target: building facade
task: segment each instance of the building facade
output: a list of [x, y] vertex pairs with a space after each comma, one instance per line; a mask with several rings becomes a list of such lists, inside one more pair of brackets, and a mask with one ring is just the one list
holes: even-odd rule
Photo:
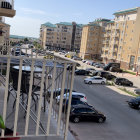
[[107, 26], [105, 29], [104, 39], [103, 43], [104, 45], [102, 49], [102, 55], [104, 62], [117, 62], [121, 63], [121, 68], [126, 69], [128, 69], [136, 71], [140, 71], [140, 27], [139, 29], [140, 21], [140, 8], [138, 7], [139, 8], [135, 8], [119, 11], [114, 13], [115, 17], [114, 21], [112, 21], [108, 22]]
[[103, 36], [105, 31], [106, 23], [110, 21], [111, 20], [105, 19], [98, 19], [93, 22], [91, 22], [83, 27], [81, 43], [80, 52], [79, 56], [83, 59], [100, 59], [101, 55], [101, 53], [102, 49], [101, 49], [103, 45]]
[[4, 18], [0, 17], [0, 46], [5, 45], [9, 45], [9, 39], [10, 29], [10, 25], [9, 25], [5, 23]]
[[78, 50], [80, 49], [81, 39], [82, 29], [82, 25], [78, 24], [77, 24], [74, 22], [71, 23], [67, 22], [62, 22], [55, 24], [53, 24], [49, 22], [46, 23], [41, 25], [40, 32], [40, 42], [44, 49], [46, 46], [48, 49], [57, 50], [69, 50], [73, 51]]

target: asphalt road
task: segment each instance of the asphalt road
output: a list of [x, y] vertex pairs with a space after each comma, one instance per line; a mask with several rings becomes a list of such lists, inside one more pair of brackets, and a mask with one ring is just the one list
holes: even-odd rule
[[104, 85], [95, 85], [97, 84], [92, 85], [84, 84], [83, 79], [85, 78], [82, 76], [75, 76], [74, 86], [74, 90], [79, 91], [77, 92], [85, 93], [87, 97], [88, 103], [92, 105], [98, 110], [103, 113], [107, 116], [107, 119], [105, 123], [101, 124], [94, 122], [82, 122], [75, 124], [70, 122], [70, 126], [73, 131], [77, 134], [79, 139], [82, 140], [139, 140], [140, 138], [140, 110], [137, 110], [131, 109], [128, 105], [126, 101], [133, 97], [122, 95], [112, 90]]

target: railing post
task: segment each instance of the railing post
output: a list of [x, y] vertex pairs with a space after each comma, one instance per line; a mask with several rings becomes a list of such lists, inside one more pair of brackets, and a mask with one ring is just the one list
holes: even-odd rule
[[72, 75], [71, 80], [71, 84], [70, 88], [69, 99], [68, 106], [66, 119], [66, 123], [64, 135], [64, 140], [67, 140], [67, 136], [69, 123], [70, 110], [71, 106], [72, 94], [73, 85], [74, 79], [75, 65], [74, 63], [73, 66], [72, 73], [71, 77]]
[[[4, 108], [3, 113], [3, 119], [4, 123], [6, 119], [7, 105], [7, 101], [8, 93], [9, 84], [9, 80], [10, 66], [10, 57], [8, 57], [7, 64], [6, 78], [6, 83], [5, 92], [4, 96], [5, 94], [4, 99], [4, 105], [3, 110]], [[2, 130], [2, 134], [1, 132], [2, 137], [4, 137], [4, 130]]]

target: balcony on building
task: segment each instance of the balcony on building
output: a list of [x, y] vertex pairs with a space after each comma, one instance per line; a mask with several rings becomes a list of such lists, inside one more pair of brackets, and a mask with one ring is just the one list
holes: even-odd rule
[[106, 31], [110, 31], [111, 30], [111, 26], [107, 26], [105, 29]]
[[109, 44], [109, 40], [105, 40], [104, 39], [103, 44]]
[[109, 33], [105, 33], [107, 34], [104, 34], [105, 39], [106, 38], [110, 38], [110, 34]]
[[10, 17], [14, 17], [16, 13], [16, 11], [14, 9], [14, 0], [0, 0], [0, 16]]

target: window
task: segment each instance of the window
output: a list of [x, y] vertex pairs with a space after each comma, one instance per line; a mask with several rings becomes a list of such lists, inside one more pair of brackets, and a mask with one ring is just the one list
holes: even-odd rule
[[138, 53], [140, 54], [140, 49], [139, 47]]
[[140, 57], [138, 57], [138, 61], [140, 64]]
[[92, 109], [88, 108], [86, 110], [87, 113], [95, 113]]

